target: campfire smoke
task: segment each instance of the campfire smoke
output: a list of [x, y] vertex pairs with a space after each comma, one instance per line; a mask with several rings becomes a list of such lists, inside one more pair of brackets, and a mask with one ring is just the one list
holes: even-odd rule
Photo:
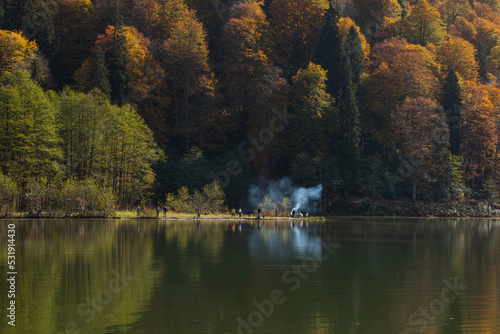
[[288, 177], [285, 177], [280, 180], [275, 181], [261, 185], [251, 185], [249, 191], [249, 202], [252, 207], [257, 207], [268, 194], [273, 201], [282, 201], [284, 197], [288, 197], [291, 201], [293, 206], [293, 211], [314, 212], [318, 210], [318, 205], [317, 201], [321, 199], [323, 187], [321, 184], [315, 187], [305, 188], [307, 187], [296, 187]]

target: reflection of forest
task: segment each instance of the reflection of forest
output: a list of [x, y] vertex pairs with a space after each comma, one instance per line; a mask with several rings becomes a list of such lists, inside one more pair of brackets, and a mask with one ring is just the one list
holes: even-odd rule
[[[138, 313], [151, 297], [153, 284], [163, 273], [163, 269], [153, 257], [154, 250], [153, 235], [143, 236], [136, 232], [136, 225], [117, 223], [106, 221], [15, 221], [18, 228], [17, 243], [17, 266], [18, 270], [16, 302], [18, 306], [17, 313], [17, 329], [19, 333], [50, 333], [81, 329], [83, 333], [102, 333], [106, 327], [115, 325], [117, 329], [123, 329], [138, 319]], [[0, 264], [6, 263], [5, 252], [0, 252]], [[1, 271], [0, 277], [4, 283], [5, 268], [0, 265]], [[2, 305], [6, 305], [7, 299], [2, 292]], [[90, 297], [95, 304], [89, 303]], [[3, 239], [0, 246], [4, 248]]]
[[[48, 333], [63, 331], [68, 322], [74, 321], [83, 333], [183, 333], [187, 332], [210, 333], [235, 332], [238, 316], [245, 317], [255, 309], [253, 302], [267, 299], [272, 290], [278, 288], [285, 292], [287, 299], [263, 325], [272, 333], [386, 333], [407, 330], [410, 334], [419, 328], [409, 326], [410, 315], [439, 297], [444, 286], [443, 280], [457, 277], [468, 289], [428, 325], [428, 332], [493, 332], [500, 329], [500, 267], [495, 260], [500, 254], [500, 222], [489, 220], [353, 219], [308, 224], [300, 221], [259, 223], [174, 221], [17, 221], [18, 282], [17, 315], [22, 333]], [[293, 266], [301, 266], [304, 258], [318, 251], [327, 239], [341, 245], [295, 292], [282, 281], [282, 274]], [[79, 305], [109, 287], [114, 271], [135, 277], [123, 286], [89, 323], [77, 312]], [[0, 252], [0, 277], [4, 291], [5, 274], [6, 252]], [[7, 302], [7, 295], [1, 294], [2, 310]], [[0, 234], [5, 235], [7, 223], [1, 223]], [[0, 248], [6, 247], [4, 237], [0, 242]]]

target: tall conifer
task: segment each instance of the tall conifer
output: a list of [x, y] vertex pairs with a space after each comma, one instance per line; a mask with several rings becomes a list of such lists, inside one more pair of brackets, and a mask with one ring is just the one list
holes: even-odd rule
[[460, 136], [461, 116], [462, 101], [461, 96], [461, 89], [457, 74], [453, 68], [450, 68], [443, 86], [443, 93], [441, 101], [442, 106], [446, 115], [446, 119], [449, 129], [450, 153], [454, 155], [459, 155], [460, 151], [460, 144], [461, 140]]

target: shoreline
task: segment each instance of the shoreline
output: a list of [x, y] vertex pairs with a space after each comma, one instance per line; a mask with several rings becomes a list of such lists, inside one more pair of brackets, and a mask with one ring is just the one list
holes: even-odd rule
[[423, 216], [403, 216], [365, 215], [327, 215], [323, 216], [318, 216], [297, 218], [285, 217], [268, 217], [259, 219], [256, 217], [224, 217], [220, 216], [206, 217], [202, 217], [198, 218], [194, 217], [171, 216], [167, 217], [97, 217], [52, 217], [48, 216], [34, 217], [0, 217], [0, 221], [11, 220], [115, 220], [132, 221], [136, 220], [165, 221], [171, 221], [186, 220], [199, 221], [203, 220], [208, 221], [212, 220], [221, 221], [305, 221], [309, 221], [318, 222], [331, 220], [348, 219], [368, 219], [372, 218], [377, 219], [426, 219], [430, 220], [443, 219], [483, 219], [500, 220], [500, 216]]

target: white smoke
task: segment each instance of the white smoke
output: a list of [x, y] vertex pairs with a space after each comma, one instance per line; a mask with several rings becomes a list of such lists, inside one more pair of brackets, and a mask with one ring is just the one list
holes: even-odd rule
[[296, 189], [291, 198], [292, 203], [294, 206], [293, 210], [297, 211], [306, 210], [310, 210], [310, 201], [318, 200], [321, 199], [321, 195], [323, 188], [321, 184], [317, 186], [309, 188], [299, 187], [301, 188]]
[[264, 185], [251, 185], [249, 191], [249, 202], [252, 207], [257, 207], [262, 201], [267, 194], [274, 201], [282, 201], [284, 197], [288, 197], [291, 201], [295, 211], [313, 212], [318, 210], [318, 204], [316, 201], [321, 199], [321, 195], [323, 188], [321, 184], [315, 187], [305, 188], [307, 187], [296, 187], [288, 177], [285, 177], [280, 180], [270, 182]]

